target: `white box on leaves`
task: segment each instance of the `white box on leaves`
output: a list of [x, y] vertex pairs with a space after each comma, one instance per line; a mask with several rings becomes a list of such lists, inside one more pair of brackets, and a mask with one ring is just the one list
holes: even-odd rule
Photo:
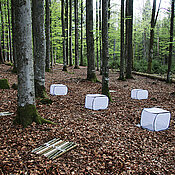
[[85, 100], [85, 108], [91, 109], [93, 110], [97, 110], [106, 109], [108, 106], [109, 100], [107, 96], [106, 95], [96, 94], [87, 94]]
[[143, 99], [147, 99], [148, 97], [148, 91], [147, 90], [139, 89], [133, 89], [131, 92], [131, 98], [134, 99], [139, 99], [139, 100]]
[[53, 95], [66, 95], [68, 91], [68, 89], [66, 85], [60, 84], [52, 84], [50, 87], [50, 94]]
[[152, 131], [159, 131], [167, 129], [169, 127], [170, 119], [171, 115], [169, 111], [159, 108], [154, 107], [152, 108], [145, 108], [142, 110], [141, 117], [141, 121], [140, 125], [144, 128]]

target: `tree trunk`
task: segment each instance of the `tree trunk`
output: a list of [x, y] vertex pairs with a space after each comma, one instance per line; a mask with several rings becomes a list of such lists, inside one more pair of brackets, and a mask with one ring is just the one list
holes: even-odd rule
[[127, 62], [126, 77], [128, 79], [133, 78], [132, 75], [132, 68], [133, 52], [132, 38], [133, 26], [133, 0], [129, 0], [128, 5], [128, 11], [127, 22], [128, 20], [127, 25], [128, 25], [127, 27], [128, 29], [126, 34], [127, 36], [128, 41], [127, 42]]
[[2, 48], [4, 63], [6, 61], [6, 57], [5, 46], [5, 30], [4, 32], [5, 29], [4, 24], [4, 20], [3, 7], [3, 3], [1, 3], [1, 22], [2, 36]]
[[63, 47], [63, 71], [67, 71], [67, 67], [66, 54], [65, 38], [65, 22], [64, 13], [64, 9], [65, 5], [64, 0], [61, 0], [62, 5], [60, 6], [62, 7], [61, 10], [62, 13], [61, 14], [62, 28], [62, 33]]
[[102, 30], [101, 25], [102, 27], [102, 22], [101, 17], [102, 19], [101, 14], [102, 10], [101, 9], [101, 0], [99, 0], [99, 42], [100, 56], [100, 60], [99, 58], [100, 62], [100, 75], [102, 75], [102, 37], [101, 37], [102, 35], [101, 28]]
[[33, 41], [34, 59], [35, 64], [34, 67], [34, 77], [35, 89], [35, 93], [36, 97], [40, 97], [42, 98], [46, 97], [45, 84], [45, 68], [46, 50], [45, 29], [44, 22], [44, 1], [42, 0], [32, 0], [32, 21], [33, 37]]
[[94, 48], [94, 44], [93, 27], [93, 0], [90, 0], [86, 1], [86, 34], [87, 50], [87, 60], [88, 64], [87, 69], [87, 79], [91, 81], [96, 82], [97, 78], [96, 79], [95, 66], [95, 61]]
[[[1, 33], [0, 36], [0, 64], [4, 63], [3, 52], [3, 51], [1, 43]], [[1, 17], [2, 17], [3, 13], [2, 15], [1, 2], [0, 0], [0, 11]], [[1, 18], [1, 19], [2, 19], [2, 18]]]
[[125, 79], [124, 76], [124, 0], [121, 0], [121, 31], [120, 35], [121, 33], [120, 44], [120, 74], [119, 78], [120, 80], [124, 80]]
[[16, 39], [15, 34], [16, 36], [15, 20], [15, 12], [14, 5], [15, 7], [14, 2], [14, 0], [11, 0], [11, 14], [12, 28], [12, 39], [13, 53], [13, 64], [14, 62], [13, 67], [13, 72], [16, 73], [17, 73], [17, 63], [16, 48], [16, 42], [15, 37]]
[[15, 123], [22, 124], [25, 128], [33, 122], [40, 123], [46, 122], [47, 121], [40, 117], [36, 110], [35, 103], [34, 79], [33, 61], [32, 46], [32, 42], [31, 21], [31, 13], [30, 0], [23, 1], [19, 0], [15, 0], [15, 13], [16, 40], [17, 44], [16, 46], [17, 50], [18, 72], [18, 100], [17, 115], [15, 119]]
[[111, 102], [111, 98], [109, 90], [109, 71], [108, 62], [109, 58], [108, 47], [108, 0], [102, 0], [102, 94], [103, 94], [107, 96], [108, 96], [108, 97]]
[[171, 9], [171, 17], [170, 32], [170, 38], [169, 51], [168, 66], [167, 78], [167, 82], [170, 83], [171, 81], [171, 73], [172, 59], [173, 44], [173, 32], [174, 18], [174, 0], [172, 0]]
[[78, 0], [74, 0], [75, 15], [75, 67], [73, 68], [78, 69], [79, 69], [79, 55], [78, 50], [79, 52], [78, 39]]
[[70, 9], [69, 16], [69, 66], [73, 66], [72, 53], [72, 0], [69, 0], [69, 5]]
[[50, 0], [47, 0], [45, 1], [46, 5], [46, 20], [45, 18], [46, 22], [45, 20], [46, 26], [46, 68], [45, 68], [48, 73], [50, 70]]
[[65, 27], [66, 33], [65, 31], [66, 39], [65, 37], [66, 45], [66, 63], [68, 66], [68, 43], [69, 45], [68, 37], [69, 39], [68, 35], [69, 37], [68, 30], [68, 0], [66, 0], [65, 9]]
[[[3, 64], [4, 63], [2, 51], [1, 41], [0, 44], [0, 64]], [[0, 36], [0, 42], [1, 40], [1, 34]]]
[[99, 71], [99, 55], [98, 51], [99, 53], [98, 46], [98, 40], [99, 36], [98, 31], [99, 33], [98, 28], [98, 14], [99, 16], [98, 7], [98, 0], [96, 0], [96, 53], [97, 67], [97, 71]]
[[160, 0], [159, 5], [159, 6], [156, 17], [155, 18], [156, 6], [156, 0], [153, 0], [152, 16], [151, 21], [150, 37], [149, 51], [148, 60], [147, 72], [150, 73], [151, 73], [152, 68], [153, 52], [154, 34], [154, 30], [156, 23], [160, 8], [161, 0]]
[[10, 61], [13, 62], [12, 55], [12, 47], [11, 34], [11, 25], [10, 14], [9, 1], [10, 0], [7, 0], [8, 16], [8, 23], [9, 33], [9, 37], [8, 35], [9, 39], [9, 47], [10, 57]]
[[6, 6], [4, 7], [5, 13], [5, 29], [6, 43], [6, 48], [5, 46], [6, 50], [6, 59], [9, 63], [10, 62], [9, 51], [9, 33], [8, 18], [8, 12], [7, 3], [6, 1], [4, 5]]
[[81, 0], [81, 42], [80, 55], [80, 66], [83, 66], [84, 65], [83, 60], [83, 0]]

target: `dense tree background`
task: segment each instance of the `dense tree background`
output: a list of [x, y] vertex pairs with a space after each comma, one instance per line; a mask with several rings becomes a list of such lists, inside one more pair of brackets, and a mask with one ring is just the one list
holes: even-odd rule
[[[159, 74], [166, 75], [168, 68], [170, 33], [171, 11], [171, 1], [167, 2], [169, 8], [160, 8], [159, 14], [164, 14], [157, 18], [157, 9], [154, 10], [154, 7], [150, 0], [146, 0], [142, 7], [140, 9], [140, 13], [136, 14], [133, 8], [133, 29], [131, 30], [132, 38], [128, 40], [133, 43], [127, 44], [127, 21], [131, 21], [127, 15], [127, 3], [131, 3], [131, 0], [123, 1], [122, 7], [123, 19], [121, 17], [121, 2], [110, 1], [108, 8], [108, 24], [108, 30], [109, 62], [109, 68], [116, 69], [120, 69], [120, 56], [126, 58], [128, 53], [130, 54], [129, 64], [126, 59], [122, 62], [121, 61], [123, 72], [134, 70], [134, 71], [154, 73]], [[45, 18], [46, 50], [46, 70], [50, 70], [50, 66], [54, 63], [63, 63], [64, 59], [64, 67], [75, 65], [76, 68], [79, 64], [81, 65], [88, 66], [88, 55], [93, 53], [88, 53], [87, 42], [88, 36], [86, 36], [86, 1], [80, 0], [76, 1], [72, 0], [45, 0]], [[15, 33], [15, 24], [13, 0], [1, 0], [0, 5], [0, 37], [1, 41], [0, 48], [0, 63], [7, 62], [13, 63], [15, 70], [17, 66], [16, 64]], [[96, 65], [97, 70], [101, 70], [102, 64], [102, 1], [93, 1], [93, 30], [89, 31], [93, 34], [95, 67]], [[174, 59], [172, 59], [171, 70], [171, 74], [174, 74], [175, 68]], [[123, 37], [122, 42], [124, 42], [123, 48], [121, 48], [121, 36]], [[172, 58], [174, 55], [174, 48], [172, 42]], [[132, 51], [126, 52], [128, 46], [129, 46]], [[147, 67], [150, 62], [150, 54], [151, 56], [151, 66]], [[131, 70], [125, 67], [131, 65]], [[120, 25], [122, 19], [123, 21], [124, 26]], [[65, 6], [60, 6], [62, 1]], [[150, 42], [152, 43], [151, 50], [150, 47]], [[151, 35], [153, 31], [155, 35]], [[157, 1], [157, 8], [159, 5]], [[154, 0], [154, 5], [156, 1]]]

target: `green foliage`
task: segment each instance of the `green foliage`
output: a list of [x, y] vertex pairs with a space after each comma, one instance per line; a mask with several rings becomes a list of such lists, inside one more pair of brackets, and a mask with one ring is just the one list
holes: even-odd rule
[[113, 60], [109, 61], [109, 69], [119, 69], [120, 65], [120, 60], [118, 58], [117, 60]]
[[[152, 62], [152, 73], [159, 74], [165, 74], [167, 71], [167, 65], [161, 63], [161, 61], [157, 60], [154, 59]], [[146, 74], [147, 70], [147, 60], [146, 60], [140, 59], [142, 60], [138, 60], [134, 62], [134, 65], [133, 70], [136, 71], [141, 72], [145, 72]]]

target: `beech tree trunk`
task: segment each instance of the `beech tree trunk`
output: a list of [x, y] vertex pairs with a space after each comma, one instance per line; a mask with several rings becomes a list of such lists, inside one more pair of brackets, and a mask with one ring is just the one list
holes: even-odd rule
[[170, 32], [170, 38], [169, 51], [168, 66], [167, 78], [167, 82], [170, 83], [171, 81], [171, 77], [172, 79], [171, 74], [171, 70], [172, 62], [172, 58], [173, 44], [173, 32], [174, 18], [174, 0], [172, 0], [171, 9], [171, 17]]
[[62, 11], [61, 15], [62, 27], [62, 33], [63, 47], [63, 71], [67, 71], [67, 67], [66, 54], [66, 44], [65, 41], [66, 43], [65, 38], [65, 20], [64, 16], [65, 12], [64, 14], [64, 9], [65, 5], [64, 0], [61, 0], [61, 13]]
[[3, 7], [3, 3], [1, 3], [1, 21], [2, 35], [2, 49], [3, 51], [2, 50], [3, 54], [4, 63], [6, 61], [6, 57], [5, 46], [5, 33], [4, 29], [5, 31], [4, 24], [4, 20]]
[[124, 80], [125, 79], [124, 76], [124, 0], [121, 0], [121, 26], [120, 31], [121, 31], [120, 35], [121, 33], [120, 44], [120, 74], [119, 78], [120, 80]]
[[46, 20], [45, 18], [46, 22], [45, 20], [46, 24], [46, 30], [45, 28], [46, 32], [46, 68], [45, 68], [48, 73], [50, 70], [50, 0], [46, 0], [45, 2], [46, 6]]
[[109, 90], [109, 71], [108, 62], [109, 58], [108, 47], [108, 0], [102, 0], [102, 94], [103, 94], [107, 96], [108, 96], [108, 97], [111, 102], [111, 98]]
[[98, 42], [99, 35], [98, 31], [99, 33], [98, 28], [98, 14], [99, 16], [98, 7], [98, 0], [96, 0], [96, 53], [97, 67], [97, 71], [99, 71], [99, 53], [98, 53], [99, 51], [98, 46]]
[[[1, 33], [0, 36], [0, 64], [4, 63], [3, 52], [2, 46], [1, 43]], [[2, 17], [2, 13], [1, 4], [1, 0], [0, 3], [0, 11], [1, 17]], [[1, 19], [2, 19], [2, 18], [1, 18]]]
[[44, 22], [44, 1], [42, 0], [32, 0], [32, 20], [33, 36], [33, 40], [34, 58], [35, 63], [34, 68], [34, 77], [35, 89], [35, 93], [36, 97], [40, 97], [42, 98], [46, 97], [45, 84], [45, 68], [46, 50], [45, 29]]
[[156, 0], [153, 0], [153, 4], [152, 13], [151, 22], [150, 37], [149, 50], [148, 61], [147, 72], [150, 73], [151, 73], [152, 68], [153, 52], [154, 34], [154, 30], [156, 23], [160, 8], [161, 0], [160, 0], [159, 5], [157, 12], [157, 14], [155, 17], [156, 9]]
[[69, 5], [70, 9], [69, 14], [69, 66], [73, 66], [72, 53], [72, 0], [69, 0]]
[[133, 37], [132, 39], [133, 25], [133, 0], [128, 0], [128, 9], [127, 7], [128, 12], [127, 19], [127, 24], [126, 22], [127, 26], [126, 25], [127, 29], [127, 34], [126, 32], [127, 38], [127, 49], [126, 47], [127, 51], [127, 61], [126, 74], [126, 78], [128, 79], [132, 78], [132, 69], [133, 53], [133, 46], [132, 41]]
[[75, 67], [73, 68], [78, 69], [79, 69], [79, 51], [78, 36], [78, 0], [74, 0], [75, 15]]
[[66, 46], [66, 65], [68, 65], [68, 47], [69, 43], [68, 39], [69, 41], [68, 27], [68, 0], [66, 0], [65, 3], [65, 31], [66, 39], [65, 37], [66, 44], [65, 42]]
[[99, 44], [100, 56], [100, 60], [99, 58], [100, 62], [99, 60], [100, 64], [100, 73], [102, 76], [102, 31], [101, 33], [102, 26], [102, 22], [101, 18], [102, 20], [101, 14], [102, 10], [101, 9], [101, 0], [99, 0]]
[[31, 18], [31, 13], [30, 0], [20, 1], [22, 0], [16, 0], [15, 3], [15, 12], [16, 39], [17, 45], [16, 45], [18, 68], [18, 100], [17, 115], [15, 119], [15, 123], [21, 124], [25, 127], [29, 125], [34, 121], [37, 123], [47, 122], [46, 121], [38, 115], [35, 105], [35, 101], [34, 80], [33, 59], [32, 43]]
[[97, 78], [96, 79], [95, 62], [94, 48], [94, 44], [93, 27], [93, 0], [89, 0], [87, 1], [86, 2], [86, 34], [87, 50], [87, 63], [88, 61], [87, 70], [87, 79], [91, 81], [96, 82]]
[[13, 62], [12, 55], [12, 47], [11, 34], [11, 26], [10, 13], [9, 0], [7, 0], [7, 4], [8, 14], [8, 24], [9, 34], [8, 32], [9, 36], [8, 35], [9, 39], [9, 51], [10, 61]]
[[80, 66], [83, 66], [84, 65], [83, 58], [83, 0], [81, 0], [81, 42], [80, 55]]
[[16, 36], [15, 20], [15, 12], [14, 5], [15, 7], [14, 2], [14, 0], [11, 0], [11, 15], [12, 29], [12, 39], [13, 53], [13, 64], [14, 62], [13, 67], [13, 72], [17, 73], [17, 63], [16, 48], [16, 42], [15, 37], [16, 39], [15, 34]]

